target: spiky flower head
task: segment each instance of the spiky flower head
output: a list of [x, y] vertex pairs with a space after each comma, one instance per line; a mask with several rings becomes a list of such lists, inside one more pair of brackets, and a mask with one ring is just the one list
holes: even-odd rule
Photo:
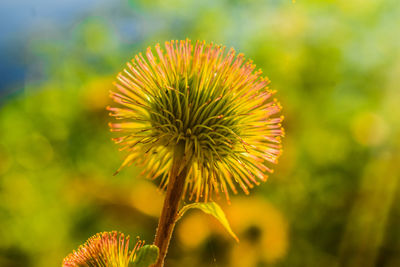
[[129, 236], [125, 237], [123, 233], [114, 231], [110, 232], [105, 232], [99, 233], [89, 238], [87, 242], [79, 247], [77, 251], [74, 251], [65, 258], [62, 267], [128, 267], [128, 264], [133, 261], [137, 250], [143, 245], [143, 241], [138, 241], [135, 245], [133, 249], [129, 252]]
[[176, 146], [184, 146], [185, 161], [189, 169], [185, 184], [185, 195], [189, 195], [189, 200], [210, 200], [215, 193], [223, 192], [229, 202], [229, 190], [236, 194], [238, 184], [247, 195], [252, 187], [267, 179], [267, 173], [273, 173], [268, 163], [276, 163], [281, 151], [281, 138], [284, 133], [281, 127], [282, 116], [277, 116], [281, 109], [280, 103], [270, 97], [276, 92], [268, 88], [269, 79], [261, 76], [261, 70], [255, 70], [255, 65], [241, 54], [236, 55], [235, 51], [212, 43], [198, 42], [193, 46], [190, 40], [165, 42], [165, 52], [158, 43], [155, 47], [155, 54], [150, 47], [144, 56], [140, 53], [127, 63], [127, 68], [118, 74], [115, 86], [117, 91], [110, 94], [119, 107], [109, 107], [110, 114], [122, 122], [110, 123], [111, 131], [124, 133], [113, 141], [121, 145], [121, 150], [127, 150], [128, 154], [120, 169], [133, 162], [144, 167], [144, 173], [150, 178], [161, 177], [161, 189], [168, 185], [168, 175]]

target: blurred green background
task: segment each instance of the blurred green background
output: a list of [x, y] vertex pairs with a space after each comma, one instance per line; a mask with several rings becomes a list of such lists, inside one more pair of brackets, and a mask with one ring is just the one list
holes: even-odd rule
[[166, 266], [232, 266], [236, 267], [287, 266], [400, 266], [400, 36], [400, 6], [397, 0], [298, 0], [294, 3], [280, 0], [190, 1], [181, 0], [135, 1], [41, 1], [1, 2], [2, 17], [0, 115], [0, 266], [9, 267], [15, 266], [34, 267], [60, 266], [63, 258], [91, 235], [101, 231], [119, 230], [134, 237], [138, 236], [152, 243], [163, 198], [155, 185], [139, 176], [140, 170], [131, 167], [112, 177], [124, 156], [111, 141], [107, 124], [109, 120], [105, 106], [109, 104], [108, 92], [116, 75], [133, 55], [154, 44], [173, 39], [205, 40], [232, 47], [254, 61], [270, 79], [283, 108], [286, 133], [283, 155], [272, 176], [248, 196], [233, 197], [230, 207], [221, 199], [232, 227], [242, 241], [237, 245], [215, 220], [200, 212], [192, 211], [177, 224]]

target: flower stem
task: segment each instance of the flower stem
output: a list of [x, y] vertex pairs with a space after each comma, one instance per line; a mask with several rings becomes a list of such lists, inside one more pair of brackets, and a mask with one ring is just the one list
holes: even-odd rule
[[157, 261], [152, 267], [164, 267], [164, 260], [167, 253], [170, 241], [175, 224], [180, 202], [183, 193], [187, 171], [187, 162], [184, 162], [184, 145], [178, 144], [175, 151], [172, 167], [170, 173], [165, 199], [155, 238], [154, 244], [159, 248], [159, 256]]

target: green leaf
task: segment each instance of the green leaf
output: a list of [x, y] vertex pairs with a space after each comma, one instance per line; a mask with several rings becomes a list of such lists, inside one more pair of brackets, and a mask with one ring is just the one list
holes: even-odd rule
[[135, 261], [129, 264], [129, 267], [148, 267], [156, 262], [159, 253], [159, 249], [157, 246], [153, 245], [145, 245], [138, 250]]
[[232, 237], [238, 242], [240, 242], [238, 238], [232, 230], [226, 217], [222, 209], [217, 203], [213, 202], [210, 202], [206, 203], [194, 203], [184, 206], [179, 212], [177, 220], [179, 220], [187, 210], [194, 208], [200, 209], [201, 210], [206, 213], [214, 216], [225, 228]]

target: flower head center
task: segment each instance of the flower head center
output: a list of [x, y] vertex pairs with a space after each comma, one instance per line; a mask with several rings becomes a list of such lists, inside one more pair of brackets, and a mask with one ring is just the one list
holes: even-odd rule
[[181, 142], [186, 145], [186, 152], [191, 154], [198, 160], [205, 162], [210, 158], [218, 159], [227, 156], [238, 141], [235, 137], [240, 135], [240, 130], [238, 126], [239, 119], [235, 111], [234, 102], [230, 100], [230, 95], [218, 95], [210, 89], [199, 90], [193, 85], [195, 78], [190, 78], [188, 82], [182, 81], [174, 88], [168, 87], [161, 90], [164, 92], [151, 103], [153, 112], [149, 114], [154, 136], [163, 136], [160, 140], [160, 145], [169, 146]]

